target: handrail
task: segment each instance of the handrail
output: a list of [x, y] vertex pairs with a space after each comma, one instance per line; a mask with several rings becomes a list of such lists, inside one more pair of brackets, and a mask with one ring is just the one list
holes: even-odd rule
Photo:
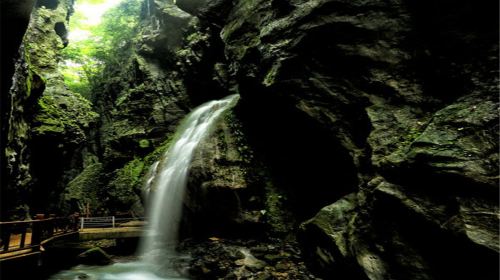
[[49, 217], [51, 218], [42, 219], [19, 221], [0, 222], [0, 254], [8, 253], [26, 249], [39, 250], [41, 243], [45, 240], [64, 234], [78, 231], [77, 220], [73, 217]]
[[80, 220], [79, 225], [80, 229], [89, 228], [105, 228], [109, 227], [114, 228], [121, 225], [122, 224], [132, 221], [144, 221], [144, 217], [116, 218], [118, 217], [112, 216], [106, 216], [104, 217], [81, 217]]
[[12, 221], [0, 222], [0, 259], [2, 254], [23, 250], [30, 249], [34, 251], [39, 251], [42, 244], [46, 241], [65, 234], [76, 232], [80, 229], [89, 228], [114, 228], [130, 221], [143, 221], [145, 217], [118, 218], [114, 216], [100, 217], [76, 217], [78, 216], [41, 218], [41, 214], [39, 219], [19, 221]]

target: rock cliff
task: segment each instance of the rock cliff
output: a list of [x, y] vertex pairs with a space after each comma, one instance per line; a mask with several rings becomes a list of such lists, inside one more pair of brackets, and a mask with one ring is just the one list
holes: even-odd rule
[[[6, 161], [3, 179], [5, 192], [1, 197], [10, 197], [2, 203], [2, 212], [11, 218], [18, 218], [38, 212], [54, 212], [60, 207], [60, 196], [69, 180], [82, 165], [79, 154], [82, 144], [87, 141], [86, 134], [97, 116], [91, 109], [91, 104], [80, 96], [67, 90], [58, 67], [60, 60], [60, 50], [67, 45], [67, 21], [72, 11], [73, 1], [38, 1], [31, 14], [31, 18], [23, 38], [16, 63], [12, 86], [9, 91], [1, 93], [8, 98], [8, 102], [1, 106], [5, 118], [1, 126], [6, 129], [5, 142], [2, 143]], [[14, 34], [22, 36], [24, 30], [20, 29]]]
[[477, 4], [470, 1], [451, 2], [441, 1], [411, 3], [407, 1], [277, 1], [179, 1], [179, 7], [198, 16], [201, 21], [220, 29], [226, 58], [228, 83], [241, 95], [241, 120], [251, 146], [264, 157], [274, 180], [286, 194], [288, 207], [298, 221], [308, 220], [300, 226], [299, 238], [317, 273], [328, 279], [341, 276], [350, 279], [444, 279], [460, 277], [497, 279], [498, 273], [495, 263], [499, 252], [498, 235], [499, 210], [498, 205], [498, 36], [496, 4]]
[[[92, 92], [93, 113], [88, 102], [62, 88], [56, 69], [57, 53], [44, 52], [29, 43], [31, 39], [53, 45], [49, 49], [63, 48], [68, 2], [61, 1], [57, 7], [39, 6], [34, 12], [32, 22], [45, 19], [48, 24], [28, 29], [10, 96], [14, 101], [6, 149], [13, 183], [9, 188], [17, 192], [50, 182], [56, 196], [61, 195], [64, 183], [69, 183], [64, 198], [106, 213], [121, 211], [141, 214], [141, 184], [149, 167], [170, 144], [180, 119], [201, 102], [236, 93], [242, 96], [237, 106], [225, 114], [197, 150], [192, 164], [185, 205], [184, 236], [206, 237], [210, 236], [247, 238], [274, 237], [297, 239], [312, 271], [324, 279], [498, 279], [499, 236], [498, 135], [498, 3], [473, 1], [285, 0], [146, 0], [143, 4], [140, 30], [122, 68], [106, 70], [107, 80]], [[48, 171], [40, 167], [48, 156], [61, 159], [62, 165]]]

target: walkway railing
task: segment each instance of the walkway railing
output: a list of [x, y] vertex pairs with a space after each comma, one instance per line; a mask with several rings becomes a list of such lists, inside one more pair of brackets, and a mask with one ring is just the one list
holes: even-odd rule
[[126, 217], [126, 218], [111, 216], [105, 217], [81, 217], [79, 223], [80, 229], [89, 228], [106, 228], [113, 227], [111, 228], [119, 227], [131, 222], [136, 221], [144, 221], [144, 217]]
[[24, 221], [0, 222], [0, 254], [29, 249], [38, 251], [42, 242], [45, 240], [64, 234], [78, 231], [78, 226], [77, 221], [73, 218], [60, 218], [52, 217], [45, 219], [40, 219]]
[[[0, 259], [13, 255], [9, 253], [25, 250], [30, 250], [27, 252], [33, 252], [40, 251], [41, 245], [49, 240], [67, 234], [77, 232], [81, 229], [94, 228], [112, 228], [124, 226], [142, 226], [143, 217], [114, 217], [116, 216], [78, 218], [74, 216], [60, 218], [52, 217], [45, 219], [42, 215], [38, 215], [36, 220], [22, 221], [0, 222]], [[139, 222], [138, 224], [130, 223], [132, 222]]]

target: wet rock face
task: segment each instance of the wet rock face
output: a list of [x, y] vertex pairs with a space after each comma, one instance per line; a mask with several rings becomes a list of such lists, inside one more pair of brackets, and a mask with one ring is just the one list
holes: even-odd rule
[[[81, 168], [81, 162], [76, 160], [79, 147], [86, 140], [86, 134], [90, 125], [97, 115], [91, 110], [89, 102], [77, 94], [68, 91], [57, 68], [60, 60], [60, 51], [66, 44], [64, 31], [73, 1], [52, 1], [54, 5], [38, 5], [34, 10], [20, 49], [13, 80], [13, 85], [9, 93], [9, 103], [6, 131], [7, 140], [2, 145], [7, 159], [5, 181], [6, 196], [11, 197], [11, 201], [7, 202], [3, 212], [12, 217], [20, 218], [36, 211], [57, 211], [61, 193], [73, 169]], [[49, 159], [52, 163], [49, 167], [47, 163]], [[11, 212], [17, 208], [23, 210]]]
[[[0, 53], [2, 61], [1, 66], [1, 102], [0, 106], [1, 124], [1, 132], [0, 139], [1, 149], [0, 156], [1, 179], [2, 186], [6, 186], [11, 179], [19, 175], [6, 175], [12, 172], [7, 166], [9, 161], [5, 148], [6, 142], [12, 142], [8, 137], [11, 127], [8, 120], [12, 118], [11, 112], [11, 108], [20, 106], [11, 103], [15, 103], [24, 104], [25, 98], [14, 97], [10, 94], [7, 94], [13, 83], [13, 73], [26, 71], [26, 65], [19, 64], [15, 65], [15, 61], [19, 56], [19, 48], [30, 19], [30, 15], [35, 1], [28, 0], [24, 1], [18, 1], [10, 0], [0, 2], [0, 33], [2, 44], [1, 53]], [[2, 199], [6, 196], [2, 194], [1, 211], [2, 220], [6, 219], [4, 216], [8, 207], [7, 202]], [[16, 140], [16, 145], [23, 145], [23, 140]], [[19, 173], [24, 172], [24, 169], [18, 168]], [[17, 108], [16, 110], [17, 114], [22, 114]], [[19, 126], [23, 126], [22, 121], [19, 121]], [[26, 178], [25, 174], [20, 176]], [[16, 119], [22, 117], [16, 116]]]
[[[243, 98], [251, 107], [271, 102], [278, 111], [273, 111], [268, 114], [291, 114], [280, 108], [291, 107], [290, 111], [297, 111], [302, 113], [327, 130], [343, 149], [352, 152], [351, 161], [357, 166], [361, 165], [364, 156], [370, 156], [376, 165], [409, 144], [422, 130], [432, 113], [461, 96], [477, 92], [489, 95], [495, 91], [495, 71], [492, 63], [487, 70], [478, 64], [477, 60], [495, 61], [497, 45], [492, 28], [484, 28], [484, 24], [493, 20], [491, 13], [486, 13], [482, 22], [473, 23], [467, 28], [474, 33], [473, 38], [467, 37], [460, 21], [489, 8], [483, 6], [468, 10], [470, 3], [446, 11], [443, 4], [435, 4], [433, 12], [440, 15], [423, 20], [421, 12], [426, 9], [425, 4], [414, 6], [401, 2], [389, 3], [357, 1], [346, 3], [342, 1], [294, 1], [286, 11], [278, 13], [280, 8], [279, 1], [258, 1], [252, 4], [240, 3], [234, 7], [222, 32], [222, 37], [226, 45], [226, 53], [231, 61], [232, 76], [238, 81]], [[444, 17], [455, 19], [432, 30], [429, 22], [442, 23]], [[367, 155], [367, 145], [373, 150], [372, 155]], [[440, 38], [439, 33], [445, 34], [448, 39]], [[482, 75], [482, 79], [477, 79], [473, 75]], [[460, 46], [460, 51], [455, 50], [453, 46]]]
[[249, 238], [263, 237], [270, 233], [283, 236], [289, 234], [293, 220], [287, 215], [287, 211], [284, 207], [282, 194], [273, 184], [268, 171], [263, 164], [260, 158], [256, 157], [244, 133], [239, 115], [239, 108], [235, 106], [222, 114], [210, 133], [199, 145], [195, 151], [189, 172], [185, 205], [183, 230], [187, 236], [204, 237], [215, 235], [220, 236], [245, 236]]
[[[469, 189], [471, 185], [483, 186], [495, 193], [498, 180], [498, 144], [496, 140], [498, 135], [498, 103], [495, 96], [476, 94], [466, 96], [436, 112], [426, 128], [412, 143], [408, 152], [408, 158], [409, 168], [417, 170], [426, 169], [426, 178], [433, 177], [444, 177], [452, 181], [457, 187], [461, 185]], [[458, 182], [465, 179], [471, 182]]]
[[232, 1], [229, 10], [210, 8], [221, 1], [210, 1], [196, 13], [203, 20], [222, 27], [221, 35], [228, 64], [227, 80], [241, 95], [241, 119], [251, 147], [266, 156], [266, 163], [291, 205], [295, 217], [302, 221], [314, 217], [301, 227], [301, 241], [317, 272], [328, 279], [341, 275], [353, 279], [443, 279], [452, 277], [483, 275], [487, 279], [497, 278], [495, 261], [498, 257], [498, 223], [498, 68], [498, 29], [494, 4], [440, 1], [407, 2], [317, 0], [313, 1]]
[[[261, 214], [259, 212], [258, 201], [250, 202], [251, 195], [259, 195], [255, 182], [251, 182], [250, 173], [252, 159], [251, 151], [244, 150], [244, 140], [239, 137], [237, 133], [241, 133], [236, 126], [236, 121], [232, 112], [225, 112], [217, 122], [211, 134], [199, 144], [194, 154], [192, 163], [190, 167], [187, 198], [187, 208], [185, 212], [190, 213], [192, 217], [187, 218], [186, 224], [193, 224], [192, 233], [204, 235], [217, 234], [231, 232], [230, 228], [238, 225], [243, 228], [252, 224], [258, 225]], [[239, 231], [236, 228], [231, 231]]]

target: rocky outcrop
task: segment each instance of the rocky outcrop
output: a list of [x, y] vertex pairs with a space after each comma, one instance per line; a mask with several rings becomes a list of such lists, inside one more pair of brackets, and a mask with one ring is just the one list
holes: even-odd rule
[[[486, 279], [498, 278], [495, 261], [498, 257], [498, 157], [498, 29], [494, 4], [477, 4], [467, 1], [452, 4], [446, 1], [410, 3], [404, 2], [319, 0], [315, 1], [211, 1], [184, 8], [208, 24], [220, 27], [227, 62], [227, 84], [241, 95], [241, 119], [249, 145], [258, 154], [262, 154], [274, 180], [285, 194], [294, 216], [300, 221], [313, 217], [301, 227], [300, 239], [317, 273], [328, 279], [341, 275], [350, 279], [445, 279], [466, 275], [470, 278], [480, 275]], [[226, 3], [226, 9], [214, 8]]]
[[277, 236], [285, 236], [291, 228], [292, 221], [287, 214], [280, 191], [274, 186], [267, 170], [260, 159], [256, 157], [245, 136], [241, 121], [238, 117], [238, 107], [225, 111], [211, 131], [199, 145], [194, 154], [189, 173], [184, 215], [184, 230], [186, 235], [200, 237], [213, 236], [243, 236], [255, 238], [264, 237], [271, 233]]
[[[62, 205], [62, 196], [68, 182], [83, 168], [90, 163], [82, 161], [83, 144], [87, 142], [90, 128], [95, 122], [98, 115], [92, 110], [90, 102], [78, 94], [68, 90], [58, 66], [61, 59], [60, 51], [68, 44], [67, 33], [67, 22], [72, 12], [73, 1], [39, 1], [33, 13], [33, 17], [24, 40], [26, 55], [30, 61], [30, 71], [39, 75], [44, 80], [45, 86], [42, 96], [38, 99], [31, 123], [31, 139], [28, 145], [31, 149], [31, 168], [33, 175], [33, 200], [30, 204], [34, 211], [48, 211], [60, 213]], [[49, 167], [47, 163], [48, 158], [52, 163]]]
[[[65, 26], [72, 8], [72, 1], [52, 1], [50, 5], [41, 1], [33, 11], [31, 20], [23, 41], [13, 80], [13, 85], [9, 93], [10, 103], [8, 119], [7, 141], [4, 146], [7, 162], [6, 182], [4, 186], [6, 196], [11, 197], [4, 209], [11, 218], [16, 214], [22, 217], [36, 211], [57, 211], [61, 194], [73, 170], [81, 167], [82, 163], [78, 161], [76, 155], [81, 144], [86, 141], [86, 133], [97, 115], [91, 110], [89, 102], [77, 94], [68, 91], [58, 70], [60, 51], [67, 43]], [[46, 161], [50, 159], [52, 163], [49, 167]], [[16, 207], [20, 211], [12, 212]]]
[[278, 239], [274, 239], [260, 242], [253, 240], [235, 240], [212, 237], [211, 238], [194, 241], [195, 240], [188, 240], [181, 243], [179, 247], [181, 252], [190, 254], [194, 257], [184, 263], [179, 263], [176, 267], [185, 267], [186, 277], [193, 279], [239, 279], [248, 278], [261, 280], [268, 279], [301, 279], [305, 280], [314, 279], [318, 279], [309, 272], [300, 254], [300, 250], [295, 242], [286, 242]]
[[[6, 142], [10, 142], [8, 134], [11, 126], [9, 120], [11, 117], [11, 108], [19, 107], [13, 104], [11, 104], [13, 100], [8, 92], [12, 84], [12, 77], [15, 70], [15, 61], [19, 56], [19, 49], [23, 36], [26, 31], [30, 18], [31, 10], [34, 4], [32, 0], [24, 1], [3, 1], [0, 5], [0, 33], [2, 44], [1, 53], [0, 53], [2, 61], [1, 66], [1, 99], [0, 106], [1, 122], [0, 145], [1, 145], [0, 156], [1, 180], [2, 187], [6, 186], [11, 179], [7, 167], [8, 162], [5, 148]], [[7, 219], [7, 209], [5, 195], [2, 195], [0, 216], [2, 220]], [[23, 103], [24, 99], [20, 97], [18, 102]], [[27, 71], [25, 70], [17, 70], [20, 71]], [[23, 67], [19, 65], [16, 67]]]

